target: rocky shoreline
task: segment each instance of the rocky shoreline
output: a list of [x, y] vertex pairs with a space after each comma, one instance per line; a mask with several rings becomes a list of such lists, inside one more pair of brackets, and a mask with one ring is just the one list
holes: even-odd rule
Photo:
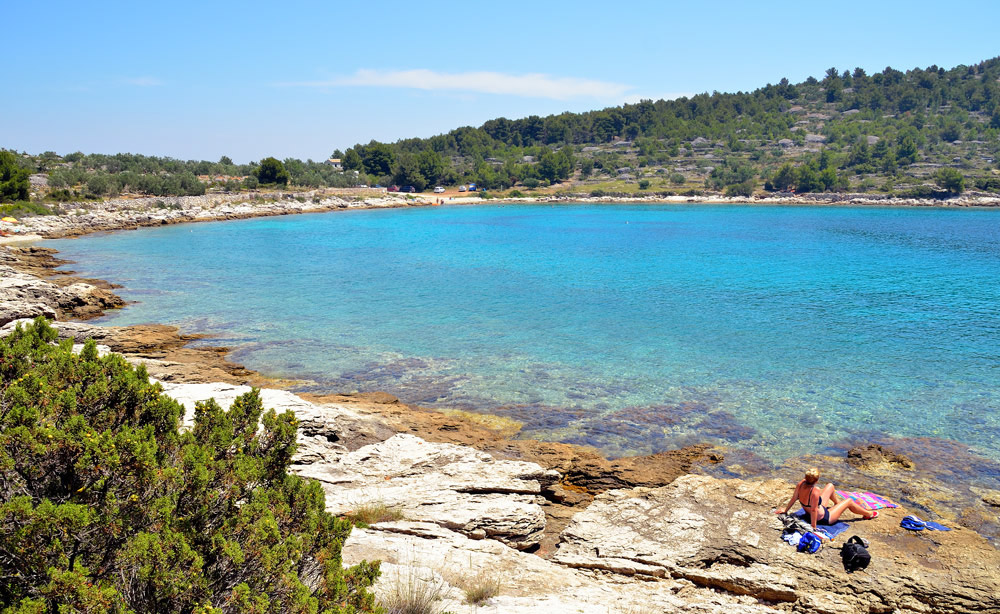
[[[0, 238], [0, 244], [15, 243], [43, 238], [60, 238], [92, 233], [161, 225], [355, 209], [390, 208], [413, 206], [430, 206], [439, 201], [431, 195], [409, 196], [374, 188], [353, 189], [320, 189], [297, 192], [224, 193], [199, 196], [119, 198], [97, 201], [62, 203], [53, 206], [60, 215], [23, 218], [17, 225], [0, 223], [0, 230], [16, 234]], [[444, 204], [577, 203], [715, 204], [929, 207], [1000, 207], [1000, 196], [984, 193], [974, 193], [942, 200], [902, 198], [878, 194], [830, 193], [808, 194], [774, 193], [747, 198], [716, 195], [674, 196], [631, 194], [599, 196], [584, 194], [565, 194], [484, 200], [478, 197], [449, 198]]]
[[[323, 483], [330, 511], [342, 514], [375, 500], [400, 511], [403, 518], [355, 530], [344, 551], [345, 562], [376, 558], [385, 561], [379, 591], [406, 577], [439, 586], [451, 612], [789, 612], [976, 612], [1000, 610], [1000, 553], [972, 527], [988, 536], [1000, 510], [1000, 492], [984, 490], [973, 512], [950, 512], [945, 504], [954, 489], [916, 471], [931, 468], [922, 457], [914, 461], [879, 446], [852, 450], [852, 463], [823, 458], [838, 483], [859, 483], [911, 501], [899, 484], [910, 483], [926, 497], [916, 510], [944, 511], [956, 530], [939, 534], [912, 534], [899, 527], [899, 520], [914, 509], [891, 509], [878, 520], [853, 522], [852, 531], [872, 541], [873, 564], [869, 571], [848, 575], [841, 570], [837, 545], [810, 558], [779, 540], [780, 525], [770, 510], [791, 492], [788, 480], [759, 478], [723, 479], [718, 476], [739, 474], [740, 459], [707, 445], [649, 456], [608, 461], [592, 450], [558, 443], [516, 440], [457, 416], [410, 406], [386, 394], [297, 396], [279, 389], [282, 385], [226, 360], [226, 348], [187, 347], [196, 337], [180, 335], [174, 326], [102, 327], [78, 322], [124, 304], [109, 284], [61, 272], [53, 250], [36, 247], [0, 248], [0, 335], [22, 319], [43, 315], [57, 320], [62, 337], [89, 338], [146, 366], [150, 374], [191, 411], [194, 401], [214, 396], [224, 407], [248, 385], [263, 387], [265, 406], [295, 411], [300, 421], [300, 448], [294, 469]], [[51, 237], [177, 222], [407, 204], [395, 199], [353, 199], [317, 194], [257, 205], [222, 200], [208, 210], [192, 201], [173, 208], [151, 210], [118, 205], [65, 216], [74, 223], [27, 222], [34, 234]], [[462, 604], [462, 580], [485, 569], [502, 574], [500, 594], [479, 608]], [[797, 459], [777, 473], [791, 477], [815, 459]]]

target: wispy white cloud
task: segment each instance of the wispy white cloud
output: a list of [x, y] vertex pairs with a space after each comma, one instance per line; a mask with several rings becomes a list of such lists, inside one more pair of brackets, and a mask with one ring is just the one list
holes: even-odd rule
[[142, 77], [129, 78], [123, 79], [124, 83], [135, 86], [142, 87], [154, 87], [161, 86], [164, 84], [162, 80], [151, 76], [140, 76]]
[[537, 73], [518, 75], [484, 71], [457, 73], [445, 73], [424, 69], [393, 71], [362, 69], [352, 75], [328, 80], [280, 83], [275, 85], [290, 87], [312, 87], [316, 88], [356, 86], [404, 88], [432, 91], [459, 91], [561, 100], [584, 98], [605, 99], [622, 99], [632, 88], [626, 84], [568, 77], [559, 77]]

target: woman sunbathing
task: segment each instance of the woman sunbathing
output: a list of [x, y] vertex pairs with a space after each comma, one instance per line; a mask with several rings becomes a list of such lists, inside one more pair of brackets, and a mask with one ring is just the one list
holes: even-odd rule
[[[819, 469], [811, 468], [805, 474], [805, 478], [798, 483], [788, 504], [783, 508], [776, 509], [775, 513], [786, 513], [794, 503], [797, 498], [805, 511], [809, 514], [812, 527], [815, 532], [817, 524], [830, 525], [837, 523], [844, 511], [848, 510], [867, 519], [878, 517], [878, 512], [864, 509], [851, 499], [845, 499], [839, 502], [833, 500], [835, 486], [830, 482], [822, 491], [816, 486], [819, 476]], [[822, 534], [818, 534], [822, 540]]]

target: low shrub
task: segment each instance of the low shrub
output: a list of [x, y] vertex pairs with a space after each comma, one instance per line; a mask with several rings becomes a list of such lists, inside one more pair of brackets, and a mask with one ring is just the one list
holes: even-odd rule
[[924, 199], [945, 199], [953, 195], [946, 190], [937, 189], [931, 186], [923, 185], [903, 189], [899, 191], [898, 196], [903, 198]]
[[197, 612], [204, 614], [231, 612], [378, 612], [373, 595], [367, 590], [379, 575], [379, 564], [365, 562], [343, 569], [340, 552], [352, 525], [325, 512], [325, 495], [317, 482], [287, 473], [296, 448], [297, 420], [292, 412], [264, 411], [258, 389], [238, 397], [226, 412], [213, 399], [196, 404], [193, 428], [179, 430], [184, 408], [150, 381], [143, 366], [134, 367], [118, 354], [99, 357], [94, 340], [88, 340], [78, 355], [72, 352], [72, 339], [57, 343], [57, 333], [42, 317], [0, 340], [0, 528], [0, 601], [9, 612]]
[[1000, 192], [1000, 177], [980, 177], [975, 180], [974, 184], [977, 189], [992, 192]]
[[725, 195], [728, 197], [733, 197], [737, 196], [744, 197], [749, 197], [753, 195], [754, 185], [753, 181], [745, 181], [737, 184], [732, 184], [725, 187]]
[[60, 212], [43, 204], [29, 201], [19, 201], [9, 204], [4, 204], [0, 205], [0, 217], [4, 217], [11, 216], [17, 218], [24, 217], [39, 216], [58, 215]]

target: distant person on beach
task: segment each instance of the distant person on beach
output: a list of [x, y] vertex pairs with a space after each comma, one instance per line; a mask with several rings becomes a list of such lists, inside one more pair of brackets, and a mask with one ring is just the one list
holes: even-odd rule
[[833, 497], [836, 487], [830, 482], [821, 490], [816, 486], [819, 476], [819, 469], [814, 467], [807, 471], [803, 480], [799, 482], [786, 506], [775, 510], [776, 514], [787, 513], [797, 499], [808, 514], [814, 531], [818, 525], [831, 525], [837, 523], [844, 511], [848, 510], [867, 519], [878, 517], [878, 512], [864, 509], [851, 499], [845, 499], [839, 502], [834, 502]]

